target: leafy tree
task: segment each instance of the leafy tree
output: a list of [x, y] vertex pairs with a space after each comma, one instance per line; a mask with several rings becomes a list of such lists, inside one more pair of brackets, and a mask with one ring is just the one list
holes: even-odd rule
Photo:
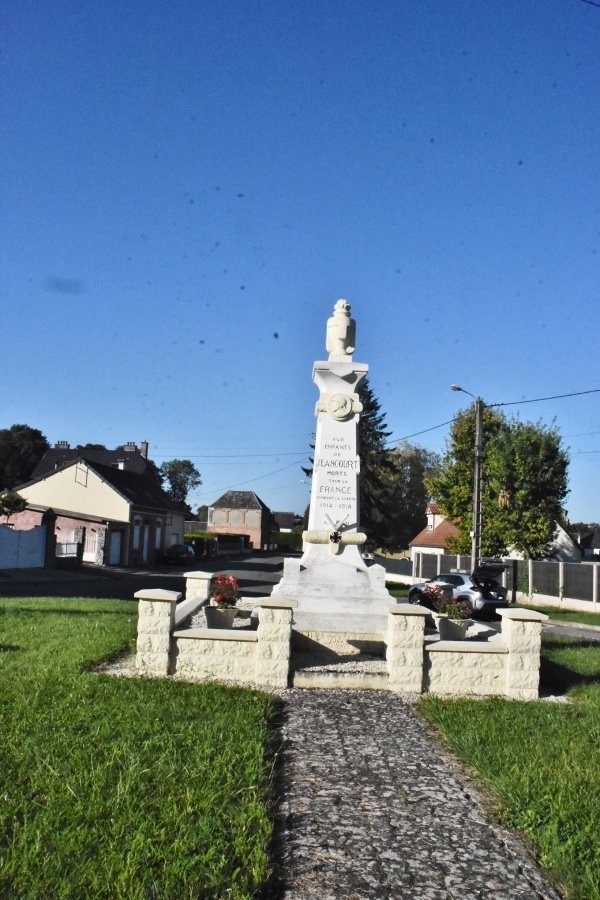
[[577, 522], [573, 523], [569, 523], [568, 528], [570, 534], [579, 534], [600, 531], [600, 523], [594, 522], [585, 523], [583, 522]]
[[28, 481], [35, 467], [49, 448], [49, 444], [45, 436], [38, 430], [22, 424], [16, 424], [7, 429], [0, 429], [0, 488], [9, 489]]
[[17, 493], [13, 491], [10, 491], [0, 496], [0, 516], [7, 516], [7, 524], [11, 515], [23, 511], [27, 505], [26, 500]]
[[496, 512], [495, 520], [500, 541], [506, 548], [511, 547], [526, 556], [539, 559], [548, 558], [553, 554], [556, 523], [563, 518], [563, 504], [568, 492], [568, 454], [562, 446], [560, 433], [554, 425], [546, 426], [541, 422], [525, 423], [513, 418], [508, 424], [508, 428], [499, 433], [490, 447], [488, 489], [490, 508]]
[[358, 448], [360, 459], [359, 487], [360, 491], [360, 529], [367, 534], [369, 547], [374, 548], [390, 549], [394, 543], [392, 523], [394, 498], [391, 482], [394, 466], [390, 452], [386, 445], [391, 432], [386, 429], [385, 415], [381, 410], [380, 404], [369, 385], [366, 377], [357, 390], [363, 407], [359, 420], [358, 433]]
[[[77, 449], [83, 451], [103, 451], [107, 450], [106, 446], [101, 443], [87, 443], [84, 445], [79, 445]], [[116, 450], [121, 450], [124, 448], [121, 446], [116, 448]]]
[[208, 518], [208, 505], [203, 504], [198, 507], [196, 514], [198, 521], [202, 522], [206, 522]]
[[[562, 504], [568, 492], [567, 481], [568, 457], [556, 427], [510, 419], [496, 409], [484, 406], [483, 425], [484, 442], [482, 492], [483, 527], [482, 538], [483, 555], [493, 556], [505, 554], [511, 547], [531, 558], [546, 558], [552, 555], [556, 522], [562, 518]], [[429, 490], [447, 518], [458, 520], [459, 536], [448, 543], [448, 550], [468, 554], [471, 548], [475, 427], [475, 404], [457, 416], [451, 428], [446, 450], [438, 475], [425, 479]]]
[[185, 506], [187, 511], [191, 514], [191, 510], [186, 504], [188, 493], [202, 483], [200, 474], [194, 465], [190, 460], [181, 460], [175, 459], [163, 463], [158, 469], [163, 482], [167, 483], [165, 491], [175, 504]]
[[393, 470], [390, 475], [392, 498], [390, 514], [390, 534], [387, 549], [394, 551], [407, 548], [411, 540], [425, 527], [427, 520], [425, 510], [430, 496], [425, 479], [434, 475], [439, 464], [439, 455], [418, 445], [405, 441], [391, 452]]

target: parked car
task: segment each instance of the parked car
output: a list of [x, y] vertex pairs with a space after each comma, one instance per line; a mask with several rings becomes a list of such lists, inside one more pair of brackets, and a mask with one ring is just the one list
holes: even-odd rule
[[408, 597], [409, 603], [422, 605], [430, 609], [434, 609], [433, 603], [427, 593], [428, 587], [435, 584], [449, 584], [453, 586], [453, 599], [468, 602], [472, 609], [474, 617], [492, 615], [500, 608], [506, 608], [508, 604], [508, 597], [507, 590], [498, 581], [505, 567], [504, 563], [483, 562], [470, 575], [462, 573], [442, 573], [429, 581], [414, 585], [410, 589]]
[[193, 546], [186, 544], [174, 544], [165, 550], [164, 555], [164, 562], [176, 564], [184, 564], [193, 561], [195, 558], [195, 550]]

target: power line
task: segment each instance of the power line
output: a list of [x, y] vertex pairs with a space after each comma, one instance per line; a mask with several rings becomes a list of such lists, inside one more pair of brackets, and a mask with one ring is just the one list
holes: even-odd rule
[[249, 480], [239, 483], [233, 485], [229, 485], [222, 488], [216, 488], [209, 492], [204, 492], [201, 494], [194, 494], [195, 498], [197, 499], [201, 497], [208, 496], [218, 492], [230, 490], [266, 478], [297, 465], [310, 458], [306, 456], [304, 456], [288, 465], [273, 471]]
[[485, 404], [486, 406], [499, 407], [497, 406], [519, 405], [529, 403], [545, 401], [555, 399], [559, 399], [568, 397], [579, 396], [593, 393], [600, 392], [600, 389], [592, 389], [590, 390], [582, 391], [533, 399], [516, 401], [501, 403]]
[[[550, 400], [583, 395], [600, 392], [600, 389], [592, 389], [590, 390], [582, 391], [546, 397], [500, 403], [484, 404], [488, 407], [494, 407], [514, 405], [518, 405], [527, 403], [540, 402]], [[393, 441], [388, 441], [387, 445], [400, 442], [438, 429], [452, 423], [454, 418], [446, 422], [400, 438], [394, 438]], [[598, 432], [590, 432], [584, 434], [594, 434]]]
[[[295, 456], [302, 451], [297, 451], [293, 452], [273, 453], [250, 453], [228, 454], [200, 455], [186, 455], [186, 458], [193, 459], [242, 459], [255, 457], [264, 458], [270, 457]], [[155, 458], [167, 458], [167, 454], [154, 454]]]
[[387, 444], [390, 445], [393, 443], [397, 443], [422, 434], [427, 433], [450, 424], [455, 420], [451, 419], [443, 423], [403, 437], [401, 438], [394, 438], [393, 441], [388, 441]]

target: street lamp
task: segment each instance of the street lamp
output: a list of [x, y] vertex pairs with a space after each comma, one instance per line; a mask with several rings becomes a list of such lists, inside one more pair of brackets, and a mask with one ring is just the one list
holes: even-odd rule
[[471, 564], [471, 571], [475, 570], [481, 559], [482, 525], [483, 527], [482, 510], [482, 472], [483, 450], [483, 412], [484, 404], [481, 397], [476, 397], [458, 385], [452, 384], [450, 389], [468, 394], [475, 400], [475, 418], [476, 424], [474, 470], [473, 493], [473, 529], [471, 533], [472, 541]]

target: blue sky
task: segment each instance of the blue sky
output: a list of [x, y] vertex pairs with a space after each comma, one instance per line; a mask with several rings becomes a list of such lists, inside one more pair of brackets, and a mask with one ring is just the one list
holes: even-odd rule
[[[119, 443], [148, 440], [153, 459], [192, 458], [204, 479], [191, 503], [210, 503], [230, 487], [254, 489], [271, 508], [303, 511], [310, 494], [298, 464], [308, 456], [317, 396], [311, 377], [313, 360], [325, 358], [325, 323], [338, 297], [349, 299], [357, 325], [356, 360], [370, 364], [370, 380], [395, 438], [402, 438], [449, 420], [468, 398], [449, 391], [453, 381], [492, 404], [600, 388], [596, 367], [600, 279], [599, 89], [600, 8], [578, 0], [464, 0], [411, 3], [400, 0], [229, 0], [168, 3], [163, 0], [4, 0], [1, 14], [0, 99], [2, 358], [1, 427], [22, 422], [40, 429], [51, 441]], [[522, 418], [557, 422], [572, 454], [568, 508], [571, 519], [600, 520], [600, 393], [510, 408]], [[416, 438], [427, 448], [443, 449], [446, 426]]]

